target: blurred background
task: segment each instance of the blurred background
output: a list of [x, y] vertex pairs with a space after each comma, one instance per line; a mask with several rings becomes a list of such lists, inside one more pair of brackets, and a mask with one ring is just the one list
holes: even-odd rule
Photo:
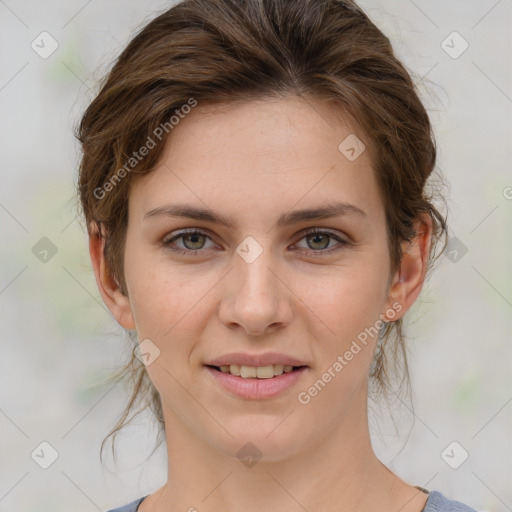
[[[0, 225], [2, 240], [0, 275], [1, 358], [0, 363], [0, 512], [89, 512], [116, 507], [158, 489], [166, 480], [166, 456], [163, 446], [150, 457], [156, 434], [148, 416], [141, 416], [119, 436], [117, 468], [107, 448], [101, 465], [98, 450], [129, 398], [122, 386], [107, 382], [108, 376], [124, 361], [131, 346], [102, 303], [91, 268], [83, 226], [76, 217], [75, 185], [79, 153], [72, 129], [98, 89], [98, 80], [137, 30], [171, 3], [162, 1], [78, 0], [0, 0], [1, 65], [0, 70]], [[432, 118], [439, 150], [438, 167], [450, 184], [448, 195], [450, 246], [410, 314], [408, 329], [414, 405], [398, 401], [389, 409], [372, 407], [371, 426], [375, 449], [383, 462], [409, 483], [440, 491], [481, 511], [512, 511], [512, 127], [512, 2], [508, 0], [386, 0], [361, 0], [359, 4], [392, 41], [397, 54], [412, 74]]]

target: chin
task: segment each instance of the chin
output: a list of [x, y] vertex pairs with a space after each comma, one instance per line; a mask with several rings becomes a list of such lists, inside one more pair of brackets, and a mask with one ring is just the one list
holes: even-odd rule
[[288, 413], [275, 416], [263, 414], [247, 414], [239, 418], [234, 418], [230, 421], [223, 424], [232, 437], [227, 435], [223, 437], [218, 448], [231, 457], [239, 460], [250, 468], [258, 462], [276, 462], [287, 459], [299, 452], [306, 436], [304, 429], [304, 424], [297, 421], [297, 417], [292, 419], [293, 414], [286, 418]]

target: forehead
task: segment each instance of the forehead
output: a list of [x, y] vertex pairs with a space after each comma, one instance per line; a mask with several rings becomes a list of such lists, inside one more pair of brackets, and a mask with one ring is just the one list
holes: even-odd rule
[[177, 200], [204, 207], [226, 208], [229, 204], [234, 211], [252, 209], [253, 213], [263, 214], [272, 206], [282, 206], [281, 210], [296, 205], [302, 207], [335, 202], [359, 203], [377, 215], [381, 208], [368, 145], [362, 132], [342, 111], [313, 100], [295, 97], [287, 97], [238, 102], [231, 104], [197, 106], [174, 127], [166, 142], [164, 150], [154, 171], [134, 182], [130, 196], [130, 210], [139, 217], [143, 211]]

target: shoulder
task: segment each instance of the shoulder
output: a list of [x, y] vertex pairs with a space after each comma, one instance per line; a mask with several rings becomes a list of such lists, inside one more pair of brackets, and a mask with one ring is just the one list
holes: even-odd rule
[[458, 501], [451, 500], [446, 497], [438, 491], [430, 491], [428, 499], [422, 512], [476, 512], [474, 509]]
[[130, 503], [120, 507], [106, 511], [109, 512], [136, 512], [140, 504], [144, 499], [147, 496], [144, 496]]

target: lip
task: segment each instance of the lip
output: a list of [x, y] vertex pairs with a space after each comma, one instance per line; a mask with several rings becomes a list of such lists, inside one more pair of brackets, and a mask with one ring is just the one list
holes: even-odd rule
[[259, 354], [253, 354], [237, 352], [223, 355], [204, 364], [210, 366], [221, 366], [233, 364], [256, 367], [274, 365], [308, 366], [306, 363], [295, 358], [281, 353], [274, 352], [270, 352]]
[[210, 366], [205, 366], [206, 369], [215, 380], [219, 384], [226, 390], [236, 396], [245, 399], [257, 400], [274, 398], [288, 390], [296, 384], [309, 369], [309, 367], [304, 366], [288, 373], [284, 373], [278, 376], [266, 379], [252, 378], [244, 378], [226, 373], [224, 373]]

